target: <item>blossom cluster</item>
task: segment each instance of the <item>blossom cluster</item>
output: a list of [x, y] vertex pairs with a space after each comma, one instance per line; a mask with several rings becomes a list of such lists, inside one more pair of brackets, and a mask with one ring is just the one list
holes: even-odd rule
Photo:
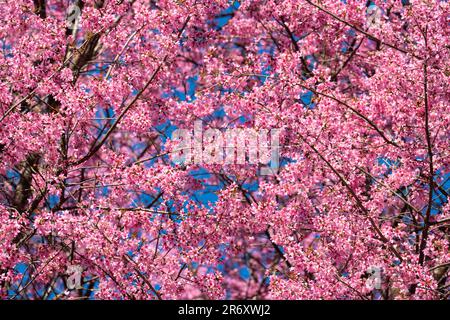
[[[450, 144], [448, 16], [449, 2], [434, 0], [337, 1], [333, 0], [70, 0], [5, 0], [0, 5], [0, 299], [448, 299], [450, 294], [450, 253], [449, 156]], [[278, 128], [280, 152], [275, 174], [262, 175], [258, 163], [174, 163], [170, 158], [176, 128], [190, 128], [200, 119], [206, 130], [255, 130], [262, 133]]]

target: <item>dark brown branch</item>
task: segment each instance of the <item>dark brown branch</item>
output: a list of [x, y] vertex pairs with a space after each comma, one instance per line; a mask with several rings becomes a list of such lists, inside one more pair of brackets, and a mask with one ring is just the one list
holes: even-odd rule
[[46, 17], [46, 0], [33, 0], [34, 8], [33, 12], [39, 16], [40, 18], [45, 19]]

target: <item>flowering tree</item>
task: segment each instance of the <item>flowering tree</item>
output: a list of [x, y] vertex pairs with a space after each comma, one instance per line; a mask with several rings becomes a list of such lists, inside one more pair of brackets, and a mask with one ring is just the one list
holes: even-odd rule
[[[277, 0], [213, 1], [191, 0], [2, 0], [0, 6], [0, 159], [0, 296], [4, 299], [193, 299], [448, 299], [450, 279], [449, 228], [449, 90], [448, 2], [427, 0], [391, 1]], [[175, 128], [190, 128], [199, 119], [205, 128], [233, 128], [280, 129], [280, 166], [273, 175], [261, 175], [259, 165], [224, 163], [174, 163], [169, 157], [176, 144], [171, 134]]]

